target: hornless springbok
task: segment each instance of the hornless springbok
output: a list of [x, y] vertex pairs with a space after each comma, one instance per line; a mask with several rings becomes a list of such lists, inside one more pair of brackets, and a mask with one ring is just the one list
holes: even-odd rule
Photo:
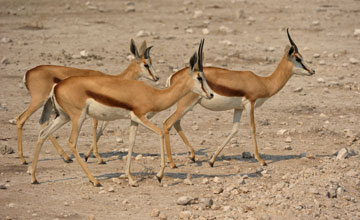
[[62, 81], [54, 87], [52, 94], [45, 104], [42, 116], [42, 120], [48, 120], [54, 104], [57, 116], [49, 125], [40, 131], [34, 155], [32, 166], [32, 183], [37, 183], [35, 175], [40, 149], [47, 137], [66, 123], [71, 120], [72, 124], [72, 129], [68, 144], [73, 154], [91, 182], [97, 187], [101, 184], [94, 178], [88, 169], [85, 162], [81, 159], [76, 147], [79, 132], [84, 121], [87, 115], [99, 120], [108, 121], [125, 118], [129, 118], [129, 111], [131, 122], [129, 137], [129, 148], [126, 167], [126, 174], [129, 180], [129, 184], [133, 186], [137, 185], [130, 172], [130, 167], [132, 152], [135, 141], [135, 137], [138, 124], [142, 125], [154, 132], [160, 136], [161, 152], [161, 168], [157, 175], [158, 180], [161, 181], [165, 168], [164, 141], [164, 136], [163, 131], [150, 122], [146, 117], [148, 113], [155, 113], [168, 108], [191, 91], [204, 97], [208, 98], [212, 98], [213, 94], [207, 83], [202, 71], [202, 55], [203, 39], [199, 47], [198, 57], [195, 53], [190, 60], [190, 69], [184, 69], [179, 71], [184, 73], [179, 80], [168, 88], [161, 90], [151, 87], [143, 82], [131, 80], [124, 80], [111, 76], [70, 77]]
[[[43, 105], [49, 96], [53, 86], [66, 78], [73, 76], [101, 76], [106, 74], [98, 71], [92, 70], [50, 65], [41, 65], [29, 70], [24, 76], [24, 83], [29, 92], [31, 97], [30, 104], [26, 110], [17, 117], [18, 154], [21, 160], [22, 164], [26, 164], [26, 160], [24, 158], [22, 148], [22, 128], [27, 119], [38, 109]], [[146, 41], [144, 41], [138, 51], [138, 50], [133, 40], [131, 40], [130, 46], [130, 50], [135, 57], [133, 61], [129, 65], [122, 73], [116, 76], [120, 79], [130, 79], [134, 80], [143, 77], [148, 78], [152, 80], [157, 81], [159, 78], [152, 66], [152, 62], [150, 56], [150, 50], [152, 47], [146, 47]], [[99, 163], [104, 163], [97, 150], [97, 142], [103, 130], [107, 124], [103, 124], [97, 136], [96, 134], [97, 120], [94, 120], [94, 154], [98, 159]], [[54, 146], [63, 157], [66, 162], [70, 162], [71, 158], [67, 155], [59, 145], [54, 137], [50, 134], [50, 139]], [[92, 153], [89, 151], [85, 158], [86, 159]]]
[[[176, 164], [173, 162], [171, 153], [169, 131], [173, 125], [185, 144], [189, 149], [191, 154], [190, 159], [195, 160], [195, 153], [193, 148], [185, 136], [180, 124], [182, 117], [198, 103], [205, 108], [214, 111], [222, 111], [234, 109], [233, 122], [233, 127], [231, 133], [216, 151], [209, 162], [212, 167], [217, 157], [224, 147], [238, 131], [239, 122], [244, 108], [249, 115], [253, 142], [255, 149], [255, 154], [256, 158], [263, 166], [267, 163], [259, 156], [255, 132], [254, 108], [262, 105], [266, 100], [280, 91], [293, 74], [293, 66], [301, 68], [308, 72], [303, 75], [312, 75], [316, 72], [307, 65], [287, 30], [287, 33], [291, 46], [286, 46], [285, 53], [277, 67], [273, 73], [265, 77], [259, 76], [250, 71], [235, 71], [214, 67], [204, 67], [204, 73], [210, 87], [214, 92], [214, 98], [210, 100], [203, 99], [196, 94], [190, 93], [185, 96], [178, 102], [176, 110], [164, 121], [163, 125], [165, 136], [167, 155], [172, 168], [176, 168]], [[177, 72], [168, 78], [168, 84], [176, 83], [181, 77], [182, 72]]]

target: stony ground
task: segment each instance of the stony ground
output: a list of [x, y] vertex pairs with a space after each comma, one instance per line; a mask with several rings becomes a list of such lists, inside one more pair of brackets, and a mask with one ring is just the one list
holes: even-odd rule
[[[282, 1], [278, 0], [258, 1], [237, 0], [179, 1], [80, 1], [26, 1], [0, 0], [0, 118], [1, 122], [0, 133], [0, 219], [240, 219], [360, 219], [360, 77], [359, 73], [360, 25], [360, 0]], [[182, 125], [189, 139], [196, 149], [196, 163], [188, 159], [186, 147], [175, 132], [171, 132], [171, 142], [177, 169], [168, 169], [161, 185], [154, 178], [160, 163], [158, 137], [144, 128], [138, 130], [132, 171], [139, 182], [139, 187], [129, 187], [126, 180], [116, 178], [124, 172], [129, 121], [112, 122], [100, 142], [100, 151], [107, 164], [98, 166], [96, 159], [91, 158], [88, 164], [90, 170], [104, 185], [98, 189], [91, 185], [77, 163], [65, 164], [49, 142], [42, 149], [37, 177], [41, 184], [31, 185], [26, 165], [21, 165], [16, 153], [17, 141], [14, 118], [26, 108], [29, 102], [29, 96], [22, 83], [22, 77], [27, 70], [41, 64], [54, 64], [95, 69], [114, 74], [121, 72], [129, 63], [129, 42], [132, 37], [139, 44], [146, 39], [149, 45], [155, 45], [151, 52], [155, 68], [161, 76], [160, 84], [148, 83], [159, 88], [164, 87], [167, 76], [186, 65], [190, 56], [197, 47], [200, 38], [205, 37], [205, 64], [232, 69], [251, 70], [260, 75], [271, 74], [279, 61], [288, 42], [285, 30], [288, 26], [301, 53], [317, 72], [313, 77], [294, 76], [281, 91], [256, 111], [257, 135], [261, 154], [268, 163], [268, 167], [262, 167], [252, 158], [253, 150], [247, 114], [243, 116], [239, 133], [224, 150], [212, 169], [206, 161], [230, 132], [232, 125], [232, 111], [211, 112], [197, 106], [185, 116]], [[24, 126], [24, 151], [27, 161], [31, 162], [39, 129], [38, 121], [41, 111], [37, 111]], [[91, 143], [91, 120], [85, 123], [79, 139], [79, 152], [86, 152]], [[56, 133], [58, 140], [70, 154], [65, 142], [71, 128], [67, 125]], [[170, 114], [171, 110], [165, 110], [152, 119], [158, 126]], [[16, 152], [8, 155], [12, 148]]]

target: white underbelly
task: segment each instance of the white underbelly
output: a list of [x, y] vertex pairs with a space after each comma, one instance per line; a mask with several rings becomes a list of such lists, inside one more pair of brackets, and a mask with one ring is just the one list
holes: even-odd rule
[[129, 110], [122, 108], [112, 107], [102, 104], [98, 102], [93, 99], [88, 99], [87, 102], [88, 107], [87, 112], [88, 115], [99, 120], [106, 121], [110, 121], [120, 119], [129, 119], [130, 117]]
[[214, 111], [221, 111], [233, 109], [244, 109], [243, 100], [246, 98], [242, 97], [232, 97], [222, 96], [218, 94], [215, 93], [213, 98], [211, 99], [207, 99], [203, 98], [199, 101], [200, 105], [207, 109]]

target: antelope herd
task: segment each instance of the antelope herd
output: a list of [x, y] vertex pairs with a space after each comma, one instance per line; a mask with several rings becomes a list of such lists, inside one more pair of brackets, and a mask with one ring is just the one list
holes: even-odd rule
[[[130, 119], [129, 146], [125, 174], [131, 186], [136, 186], [137, 182], [131, 175], [130, 166], [137, 128], [139, 123], [160, 136], [160, 152], [161, 158], [160, 169], [156, 176], [160, 183], [163, 177], [166, 165], [165, 160], [165, 145], [168, 160], [172, 168], [176, 167], [171, 154], [169, 131], [173, 125], [190, 152], [190, 159], [195, 160], [195, 153], [194, 149], [186, 137], [181, 127], [181, 118], [197, 104], [209, 110], [216, 111], [234, 110], [232, 131], [218, 148], [209, 161], [210, 166], [213, 166], [217, 157], [226, 145], [239, 130], [239, 124], [243, 110], [249, 114], [252, 137], [255, 150], [255, 156], [262, 166], [267, 164], [259, 155], [256, 138], [254, 114], [255, 108], [260, 106], [269, 98], [281, 90], [293, 74], [293, 67], [301, 68], [304, 75], [312, 75], [316, 72], [306, 63], [287, 30], [287, 34], [290, 44], [285, 47], [284, 54], [276, 68], [272, 73], [264, 77], [257, 75], [250, 71], [242, 71], [232, 70], [216, 67], [203, 67], [203, 54], [204, 38], [200, 42], [198, 50], [191, 56], [188, 67], [183, 68], [172, 75], [167, 79], [167, 88], [159, 89], [152, 87], [141, 81], [135, 80], [142, 77], [155, 81], [160, 79], [154, 70], [150, 54], [151, 47], [147, 47], [145, 40], [138, 50], [132, 39], [130, 45], [130, 50], [134, 58], [127, 68], [119, 75], [108, 75], [98, 71], [60, 66], [46, 65], [38, 66], [28, 71], [24, 77], [24, 82], [31, 96], [29, 107], [17, 117], [18, 153], [22, 164], [26, 164], [23, 154], [22, 145], [22, 128], [27, 119], [42, 106], [43, 110], [39, 123], [44, 127], [39, 134], [33, 158], [31, 171], [32, 183], [38, 183], [35, 175], [41, 147], [48, 137], [66, 163], [72, 160], [57, 142], [52, 134], [70, 120], [72, 127], [68, 143], [72, 153], [91, 182], [96, 186], [100, 186], [99, 182], [91, 173], [87, 167], [86, 162], [92, 152], [98, 160], [98, 163], [105, 163], [98, 152], [97, 143], [109, 120]], [[87, 115], [93, 118], [93, 143], [83, 161], [76, 148], [78, 138], [82, 125]], [[159, 128], [150, 121], [151, 117], [175, 104], [177, 103], [176, 109], [163, 123], [163, 129]], [[98, 120], [103, 121], [99, 130], [97, 131]], [[54, 112], [55, 119], [49, 119]]]

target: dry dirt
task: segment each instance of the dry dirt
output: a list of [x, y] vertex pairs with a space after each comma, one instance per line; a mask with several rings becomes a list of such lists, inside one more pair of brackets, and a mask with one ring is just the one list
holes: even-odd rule
[[[0, 155], [0, 219], [178, 219], [182, 218], [199, 219], [360, 219], [360, 144], [359, 140], [360, 90], [359, 60], [360, 56], [360, 0], [282, 1], [278, 0], [258, 1], [243, 0], [175, 1], [90, 1], [0, 0], [0, 105], [0, 145], [14, 148], [15, 153]], [[17, 149], [16, 126], [10, 122], [28, 106], [29, 96], [21, 80], [27, 70], [41, 64], [54, 64], [94, 69], [113, 74], [119, 73], [128, 65], [129, 43], [132, 37], [139, 44], [144, 40], [154, 47], [151, 52], [154, 66], [161, 76], [160, 84], [148, 83], [159, 88], [163, 88], [167, 77], [187, 64], [191, 54], [196, 50], [200, 38], [205, 37], [205, 64], [240, 70], [251, 70], [260, 75], [271, 74], [279, 61], [288, 42], [285, 30], [289, 26], [293, 37], [305, 59], [309, 61], [317, 73], [313, 76], [294, 76], [278, 94], [270, 99], [255, 112], [260, 151], [269, 166], [263, 168], [253, 159], [243, 158], [243, 152], [253, 152], [248, 116], [243, 115], [239, 133], [224, 150], [212, 169], [206, 161], [230, 132], [232, 125], [232, 111], [212, 112], [197, 106], [185, 116], [182, 125], [189, 139], [196, 149], [196, 163], [188, 160], [187, 149], [177, 134], [171, 130], [171, 142], [177, 169], [168, 169], [161, 185], [153, 178], [160, 165], [160, 150], [158, 137], [142, 127], [138, 131], [134, 157], [141, 154], [142, 158], [133, 161], [132, 170], [140, 186], [135, 188], [127, 185], [127, 180], [113, 181], [124, 172], [129, 121], [112, 121], [98, 145], [107, 165], [98, 165], [95, 158], [89, 158], [88, 167], [102, 183], [102, 188], [92, 187], [77, 162], [65, 164], [50, 143], [46, 142], [41, 152], [37, 175], [40, 185], [31, 185], [26, 165], [21, 165], [16, 153]], [[39, 129], [38, 121], [41, 111], [37, 111], [24, 126], [24, 151], [27, 161], [31, 162]], [[79, 152], [86, 152], [92, 140], [91, 120], [86, 120], [78, 144]], [[66, 142], [70, 127], [66, 125], [56, 133], [58, 140], [70, 155]], [[170, 114], [171, 109], [159, 113], [153, 120], [158, 126]], [[176, 200], [183, 196], [191, 196], [194, 204], [178, 205]], [[336, 158], [336, 152], [345, 147], [349, 150], [348, 158], [340, 160]], [[77, 58], [83, 49], [91, 55], [86, 58]], [[140, 30], [145, 37], [136, 37]], [[205, 207], [212, 199], [212, 208]]]

